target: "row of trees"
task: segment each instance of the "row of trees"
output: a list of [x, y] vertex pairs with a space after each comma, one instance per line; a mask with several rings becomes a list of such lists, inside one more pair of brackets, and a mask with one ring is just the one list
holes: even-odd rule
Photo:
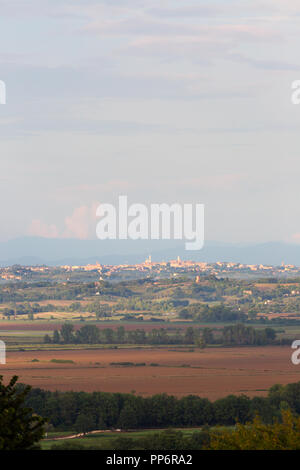
[[95, 325], [85, 325], [76, 331], [71, 323], [66, 323], [62, 326], [60, 331], [55, 330], [52, 337], [45, 335], [44, 340], [45, 343], [64, 344], [147, 344], [155, 345], [164, 344], [195, 344], [200, 345], [202, 339], [205, 343], [213, 341], [212, 333], [209, 334], [209, 329], [200, 330], [191, 327], [182, 332], [178, 329], [169, 333], [167, 329], [161, 328], [154, 328], [150, 331], [145, 331], [144, 329], [126, 330], [122, 325], [115, 330], [111, 328], [100, 329]]
[[222, 329], [222, 340], [224, 345], [260, 345], [273, 344], [276, 339], [276, 331], [271, 328], [260, 329], [256, 329], [250, 326], [246, 326], [243, 324], [237, 324], [235, 325], [227, 326]]
[[[47, 428], [54, 426], [58, 428], [86, 433], [96, 428], [101, 429], [114, 427], [131, 428], [167, 427], [172, 426], [203, 426], [201, 431], [185, 437], [181, 431], [168, 430], [136, 439], [120, 437], [113, 440], [108, 448], [116, 450], [140, 449], [157, 450], [192, 450], [203, 449], [226, 450], [300, 450], [300, 382], [284, 386], [276, 385], [271, 388], [267, 398], [256, 397], [252, 399], [245, 396], [230, 396], [214, 402], [192, 395], [179, 399], [163, 394], [144, 399], [133, 395], [96, 392], [91, 394], [80, 392], [47, 392], [40, 389], [32, 389], [28, 386], [16, 384], [17, 376], [13, 377], [8, 385], [4, 385], [2, 376], [0, 376], [0, 450], [19, 450], [33, 448], [44, 435], [47, 420], [38, 415], [48, 416]], [[233, 429], [224, 429], [210, 430], [209, 426], [218, 424], [227, 425], [237, 424]], [[84, 448], [79, 444], [67, 444], [52, 446], [58, 449], [65, 448]]]
[[106, 328], [101, 330], [95, 325], [86, 325], [75, 331], [72, 323], [66, 323], [62, 326], [60, 331], [56, 330], [54, 332], [52, 338], [47, 334], [44, 338], [44, 343], [65, 344], [146, 344], [154, 345], [167, 344], [176, 344], [195, 345], [202, 348], [208, 345], [219, 344], [228, 345], [259, 345], [274, 344], [276, 340], [276, 332], [273, 328], [258, 329], [242, 324], [237, 324], [214, 330], [210, 328], [197, 328], [189, 327], [185, 330], [175, 329], [176, 330], [163, 328], [146, 331], [144, 329], [126, 330], [122, 325], [116, 329]]
[[250, 398], [244, 395], [238, 396], [231, 395], [213, 402], [207, 399], [192, 395], [179, 398], [163, 394], [145, 398], [130, 394], [95, 392], [91, 393], [79, 392], [52, 392], [39, 389], [32, 389], [26, 400], [26, 405], [34, 409], [36, 413], [49, 419], [52, 425], [57, 429], [87, 431], [94, 429], [105, 429], [118, 428], [127, 429], [214, 425], [234, 425], [237, 421], [243, 425], [259, 415], [263, 423], [269, 424], [280, 418], [282, 410], [290, 409], [294, 413], [300, 416], [300, 382], [283, 386], [275, 386], [271, 388], [267, 397], [258, 397]]

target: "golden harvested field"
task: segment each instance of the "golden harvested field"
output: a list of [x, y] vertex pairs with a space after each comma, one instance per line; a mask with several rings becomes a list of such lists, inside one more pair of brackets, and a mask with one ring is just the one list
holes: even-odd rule
[[[285, 384], [300, 381], [300, 366], [296, 366], [291, 363], [291, 347], [246, 347], [244, 348], [214, 348], [189, 352], [167, 349], [144, 350], [140, 349], [81, 350], [8, 352], [6, 365], [0, 365], [0, 373], [4, 375], [6, 381], [14, 374], [19, 376], [21, 382], [51, 390], [60, 390], [122, 392], [130, 392], [135, 390], [138, 395], [146, 396], [164, 392], [178, 396], [193, 394], [214, 399], [231, 394], [266, 395], [268, 389], [276, 383]], [[123, 362], [125, 361], [136, 363], [146, 362], [146, 366], [133, 367], [115, 366], [110, 365], [111, 362]], [[52, 363], [50, 359], [71, 360], [75, 363]], [[36, 358], [40, 362], [30, 362]], [[149, 366], [156, 362], [159, 366]]]

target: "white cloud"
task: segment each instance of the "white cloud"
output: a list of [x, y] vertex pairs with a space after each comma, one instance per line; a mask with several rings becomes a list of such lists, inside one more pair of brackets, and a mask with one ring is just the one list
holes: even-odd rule
[[96, 217], [96, 210], [99, 204], [94, 202], [91, 206], [82, 205], [74, 209], [71, 215], [65, 217], [63, 225], [61, 229], [55, 224], [49, 224], [39, 219], [33, 219], [27, 231], [27, 235], [49, 238], [70, 238], [87, 239], [95, 237]]
[[90, 206], [85, 206], [85, 205], [75, 208], [72, 215], [65, 217], [65, 228], [62, 234], [62, 238], [73, 238], [86, 239], [91, 238], [95, 235], [96, 215], [96, 209], [99, 204], [95, 203]]

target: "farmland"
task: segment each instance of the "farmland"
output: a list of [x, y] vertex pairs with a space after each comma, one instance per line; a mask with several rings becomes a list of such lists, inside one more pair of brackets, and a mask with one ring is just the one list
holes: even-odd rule
[[[244, 347], [242, 348], [209, 348], [204, 350], [172, 348], [156, 348], [146, 349], [140, 348], [110, 349], [106, 348], [94, 349], [47, 351], [35, 351], [8, 352], [6, 365], [1, 367], [1, 372], [7, 379], [14, 374], [19, 376], [21, 382], [45, 389], [56, 390], [123, 392], [129, 393], [134, 391], [137, 395], [146, 396], [164, 392], [178, 397], [193, 394], [214, 399], [230, 394], [265, 395], [268, 388], [277, 383], [285, 384], [300, 381], [300, 369], [291, 363], [291, 347]], [[58, 362], [51, 362], [54, 358]]]
[[[300, 300], [300, 283], [298, 279], [287, 281], [269, 282], [223, 279], [202, 276], [195, 282], [189, 278], [135, 281], [112, 283], [101, 281], [60, 282], [59, 277], [55, 280], [31, 283], [21, 282], [3, 284], [0, 288], [0, 337], [6, 344], [8, 362], [0, 367], [6, 381], [14, 374], [18, 375], [21, 382], [50, 390], [98, 391], [134, 393], [141, 396], [165, 393], [180, 397], [191, 394], [214, 399], [231, 394], [263, 395], [275, 383], [286, 384], [300, 380], [298, 368], [291, 363], [291, 341], [300, 336], [300, 319], [297, 319]], [[79, 333], [85, 329], [97, 329], [95, 338], [85, 343]], [[67, 321], [73, 327], [69, 340], [58, 334]]]

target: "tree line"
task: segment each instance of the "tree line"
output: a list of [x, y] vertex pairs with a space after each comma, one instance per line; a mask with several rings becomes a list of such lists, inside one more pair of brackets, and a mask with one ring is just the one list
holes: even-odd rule
[[26, 397], [26, 406], [32, 408], [35, 413], [48, 419], [51, 424], [58, 430], [83, 430], [87, 432], [94, 429], [112, 429], [116, 428], [127, 429], [197, 426], [233, 425], [237, 422], [245, 424], [259, 415], [263, 423], [272, 423], [281, 416], [281, 410], [290, 409], [295, 415], [300, 415], [300, 382], [286, 385], [287, 386], [275, 385], [270, 389], [267, 397], [256, 397], [250, 398], [244, 395], [237, 396], [231, 395], [213, 402], [206, 398], [191, 395], [180, 398], [164, 394], [160, 394], [145, 398], [134, 394], [98, 392], [89, 393], [85, 392], [54, 392], [42, 390], [38, 388], [32, 389]]
[[[45, 431], [50, 429], [73, 430], [85, 434], [95, 429], [111, 429], [122, 426], [122, 430], [137, 428], [162, 427], [170, 428], [165, 431], [147, 434], [138, 438], [120, 437], [109, 440], [108, 447], [102, 438], [96, 448], [119, 450], [141, 449], [156, 450], [195, 450], [199, 449], [230, 450], [300, 450], [300, 382], [286, 385], [276, 385], [270, 388], [267, 398], [255, 397], [251, 399], [244, 395], [238, 396], [230, 395], [214, 402], [192, 395], [178, 399], [164, 394], [143, 398], [128, 394], [96, 392], [92, 393], [74, 392], [49, 392], [16, 383], [18, 378], [14, 376], [7, 385], [3, 385], [3, 377], [0, 375], [0, 450], [15, 450], [39, 448], [37, 444], [44, 435]], [[53, 444], [52, 449], [87, 449], [82, 443], [68, 441], [62, 444]], [[186, 436], [182, 431], [172, 430], [171, 426], [198, 426], [202, 429]], [[216, 425], [236, 425], [232, 428], [209, 428]]]
[[44, 337], [44, 343], [51, 344], [112, 344], [161, 345], [194, 345], [201, 348], [215, 344], [227, 346], [244, 345], [261, 345], [276, 344], [276, 332], [273, 328], [256, 329], [251, 326], [247, 326], [243, 324], [236, 324], [217, 329], [188, 327], [184, 330], [178, 329], [157, 328], [147, 331], [141, 328], [133, 330], [126, 330], [122, 325], [116, 329], [106, 328], [101, 330], [95, 325], [85, 325], [75, 331], [73, 323], [64, 323], [60, 330], [55, 330], [51, 338], [47, 333]]

